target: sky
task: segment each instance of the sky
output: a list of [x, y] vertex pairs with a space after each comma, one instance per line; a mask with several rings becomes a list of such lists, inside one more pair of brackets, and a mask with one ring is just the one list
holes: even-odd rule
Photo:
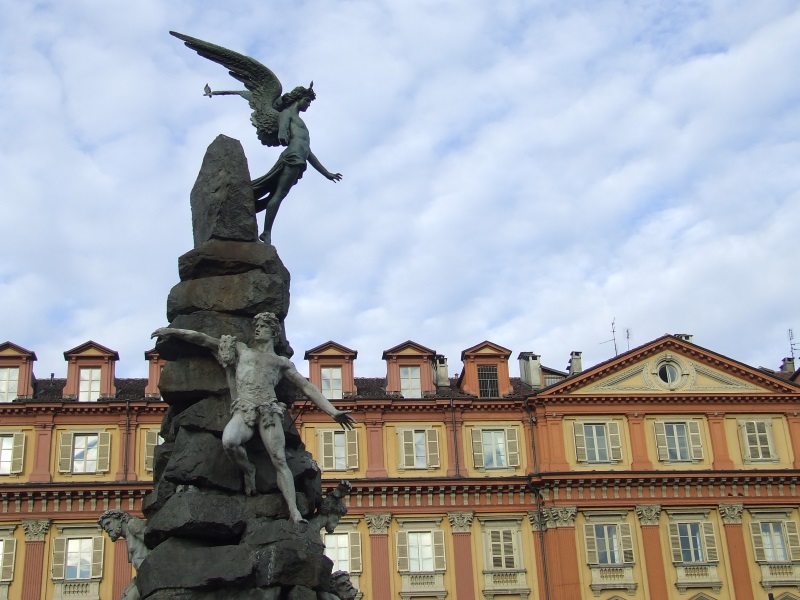
[[612, 322], [619, 353], [668, 333], [692, 333], [696, 344], [751, 365], [777, 368], [790, 353], [789, 328], [800, 334], [798, 250], [800, 215], [800, 3], [796, 1], [500, 0], [140, 0], [0, 1], [0, 299], [0, 337], [37, 353], [36, 377], [66, 377], [64, 352], [90, 339], [119, 352], [117, 377], [145, 377], [151, 331], [166, 324], [166, 297], [178, 280], [177, 257], [193, 248], [189, 196], [207, 147], [219, 133], [242, 141], [254, 179], [270, 169], [280, 150], [260, 145], [245, 102], [236, 96], [204, 98], [201, 89], [239, 89], [224, 68], [195, 54], [167, 32], [172, 29], [237, 51], [261, 61], [279, 77], [285, 90], [314, 81], [317, 98], [305, 115], [315, 156], [344, 179], [335, 185], [310, 169], [282, 204], [272, 240], [292, 276], [287, 332], [300, 372], [309, 372], [302, 353], [330, 339], [357, 351], [356, 377], [385, 376], [381, 352], [410, 339], [447, 356], [451, 375], [461, 370], [460, 352], [487, 339], [510, 350], [513, 376], [519, 351], [541, 353], [543, 364], [563, 371], [573, 350], [582, 351], [584, 369], [613, 357]]

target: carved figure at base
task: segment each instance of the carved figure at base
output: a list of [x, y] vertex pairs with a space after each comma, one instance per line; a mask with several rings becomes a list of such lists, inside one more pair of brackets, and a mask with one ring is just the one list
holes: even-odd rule
[[293, 477], [286, 460], [283, 418], [286, 406], [277, 399], [275, 387], [284, 377], [299, 388], [312, 402], [346, 429], [352, 429], [354, 421], [347, 412], [338, 410], [322, 395], [321, 391], [303, 377], [290, 360], [275, 353], [274, 344], [280, 333], [280, 323], [274, 314], [267, 312], [254, 316], [254, 342], [251, 347], [230, 336], [215, 338], [197, 331], [171, 328], [159, 328], [151, 337], [173, 336], [211, 350], [226, 372], [231, 396], [231, 418], [223, 430], [222, 441], [224, 450], [243, 472], [245, 494], [256, 495], [255, 466], [249, 461], [244, 445], [257, 430], [277, 473], [277, 484], [287, 504], [292, 522], [305, 522], [297, 507]]
[[253, 110], [251, 121], [262, 144], [269, 146], [287, 146], [269, 172], [252, 182], [256, 211], [265, 210], [264, 230], [259, 238], [266, 243], [271, 243], [271, 229], [281, 202], [302, 176], [308, 164], [329, 180], [336, 182], [342, 180], [342, 174], [329, 172], [311, 151], [309, 132], [299, 113], [305, 112], [316, 97], [312, 82], [308, 88], [298, 86], [288, 93], [282, 95], [282, 85], [272, 71], [254, 59], [217, 45], [172, 31], [170, 34], [184, 41], [186, 46], [194, 50], [200, 55], [229, 69], [230, 75], [245, 84], [246, 90], [226, 91], [214, 91], [206, 84], [203, 94], [210, 98], [216, 95], [237, 95], [247, 100]]
[[324, 528], [328, 534], [333, 533], [341, 518], [347, 514], [348, 510], [343, 498], [350, 493], [351, 485], [349, 481], [340, 481], [337, 487], [328, 492], [324, 498], [317, 514], [311, 519], [310, 524], [315, 532], [317, 532]]
[[[145, 544], [144, 537], [146, 526], [146, 520], [135, 517], [124, 511], [116, 509], [111, 509], [103, 512], [98, 520], [98, 524], [107, 533], [111, 540], [116, 542], [120, 538], [126, 539], [129, 562], [138, 570], [140, 566], [150, 551]], [[130, 584], [126, 587], [120, 600], [138, 600], [140, 596], [134, 577]]]

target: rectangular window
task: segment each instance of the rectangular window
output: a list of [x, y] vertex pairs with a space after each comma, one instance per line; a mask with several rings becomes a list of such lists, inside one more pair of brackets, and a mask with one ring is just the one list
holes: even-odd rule
[[703, 459], [702, 441], [699, 422], [694, 420], [669, 422], [661, 421], [655, 423], [656, 442], [659, 460], [666, 462], [697, 462]]
[[98, 400], [100, 396], [100, 378], [101, 368], [81, 368], [79, 371], [79, 393], [78, 400], [82, 402], [90, 402]]
[[409, 570], [413, 572], [429, 572], [434, 570], [433, 559], [433, 540], [431, 532], [408, 532], [408, 548]]
[[145, 432], [144, 457], [144, 466], [146, 471], [152, 472], [154, 468], [154, 455], [156, 446], [164, 442], [164, 440], [160, 434], [160, 430], [156, 429], [150, 429]]
[[343, 431], [337, 430], [320, 430], [318, 434], [321, 447], [322, 469], [326, 471], [353, 470], [358, 468], [358, 453], [357, 434], [356, 430]]
[[415, 430], [408, 429], [399, 431], [400, 449], [400, 467], [405, 469], [424, 468], [434, 468], [439, 467], [439, 455], [438, 432], [435, 428]]
[[606, 462], [609, 460], [608, 443], [605, 424], [584, 424], [584, 430], [586, 445], [587, 460], [590, 462]]
[[767, 420], [744, 420], [739, 422], [741, 439], [743, 444], [744, 454], [744, 458], [746, 462], [753, 461], [775, 461], [777, 458], [773, 449], [771, 430], [771, 423]]
[[[755, 521], [750, 523], [751, 532], [755, 558], [758, 563], [765, 563], [800, 562], [800, 535], [797, 522], [790, 520], [778, 520], [781, 516], [773, 515], [775, 520]], [[786, 511], [785, 517], [789, 517], [790, 512]]]
[[21, 432], [17, 432], [9, 435], [0, 435], [0, 475], [9, 475], [21, 473], [23, 469], [25, 434]]
[[700, 528], [700, 523], [677, 523], [682, 563], [698, 562], [703, 562], [704, 558], [702, 540]]
[[18, 391], [18, 386], [19, 368], [4, 367], [0, 369], [0, 402], [11, 402], [17, 397]]
[[621, 458], [621, 439], [618, 422], [613, 421], [601, 423], [587, 423], [577, 422], [573, 425], [576, 453], [576, 458], [579, 463], [600, 463], [619, 462]]
[[512, 569], [516, 568], [514, 552], [513, 533], [512, 529], [503, 529], [501, 530], [490, 530], [489, 535], [490, 550], [492, 565], [492, 569]]
[[499, 397], [499, 390], [497, 365], [478, 365], [477, 369], [479, 389], [479, 397], [484, 398], [494, 398]]
[[13, 580], [14, 574], [16, 541], [12, 536], [4, 539], [0, 539], [0, 582], [9, 582]]
[[496, 469], [518, 467], [520, 463], [519, 458], [519, 447], [517, 431], [514, 427], [499, 429], [482, 429], [476, 428], [472, 429], [473, 460], [476, 468], [491, 469]]
[[333, 561], [333, 572], [340, 571], [350, 571], [349, 534], [345, 533], [339, 534], [326, 534], [324, 539], [325, 545], [325, 555]]
[[420, 366], [400, 366], [401, 393], [404, 398], [422, 398], [420, 379]]
[[621, 563], [620, 549], [616, 525], [595, 525], [594, 530], [597, 545], [598, 561], [599, 564], [617, 564]]
[[585, 524], [584, 529], [588, 562], [593, 566], [633, 564], [634, 560], [631, 526], [627, 523], [603, 523], [601, 524]]
[[73, 442], [72, 473], [93, 473], [97, 472], [98, 453], [98, 435], [75, 435]]
[[764, 554], [766, 562], [784, 562], [788, 561], [788, 554], [783, 532], [782, 524], [779, 522], [762, 522], [760, 525], [761, 532], [761, 537], [764, 549]]
[[335, 400], [342, 399], [342, 371], [341, 367], [323, 367], [321, 370], [322, 392], [325, 398], [331, 400]]
[[13, 436], [0, 436], [0, 475], [7, 475], [11, 473], [13, 446]]
[[111, 434], [107, 432], [93, 433], [84, 433], [62, 432], [60, 436], [59, 451], [59, 473], [88, 474], [109, 471], [110, 459], [110, 442]]
[[687, 427], [685, 423], [665, 423], [665, 432], [667, 443], [668, 459], [672, 461], [690, 461]]
[[67, 540], [66, 549], [66, 560], [65, 579], [70, 580], [91, 578], [91, 572], [93, 553], [93, 542], [92, 538], [76, 538]]

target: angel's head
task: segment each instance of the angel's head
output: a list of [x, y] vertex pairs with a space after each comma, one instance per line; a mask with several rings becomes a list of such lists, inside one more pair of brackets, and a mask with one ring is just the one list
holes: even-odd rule
[[282, 96], [280, 100], [281, 110], [285, 109], [292, 105], [304, 100], [305, 108], [317, 97], [313, 89], [313, 83], [312, 81], [309, 87], [299, 86]]

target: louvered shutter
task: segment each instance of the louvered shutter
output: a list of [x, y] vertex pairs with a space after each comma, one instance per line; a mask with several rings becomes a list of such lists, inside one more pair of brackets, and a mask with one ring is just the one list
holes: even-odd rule
[[669, 458], [665, 428], [665, 424], [662, 422], [655, 422], [654, 424], [658, 457], [660, 461], [667, 461]]
[[428, 429], [426, 432], [427, 456], [427, 466], [430, 468], [438, 468], [440, 465], [439, 440], [438, 431], [437, 429]]
[[104, 540], [104, 536], [94, 536], [92, 539], [92, 560], [90, 577], [93, 579], [98, 578], [102, 578], [103, 568]]
[[586, 463], [587, 458], [584, 427], [584, 423], [575, 422], [573, 425], [573, 429], [577, 462], [582, 463]]
[[434, 569], [437, 571], [444, 571], [446, 567], [445, 558], [445, 545], [444, 532], [439, 530], [432, 532], [433, 536], [434, 554]]
[[63, 432], [60, 434], [59, 453], [59, 472], [64, 473], [70, 473], [72, 470], [73, 444], [74, 433], [70, 432]]
[[517, 429], [512, 427], [505, 430], [506, 442], [508, 457], [508, 465], [511, 467], [518, 467], [520, 463], [518, 435]]
[[24, 463], [25, 434], [22, 432], [13, 433], [12, 452], [11, 465], [10, 474], [18, 474], [23, 471]]
[[2, 568], [0, 568], [0, 581], [7, 582], [12, 581], [14, 574], [16, 542], [15, 538], [7, 538], [2, 540], [2, 556], [0, 557], [2, 561]]
[[146, 430], [145, 437], [145, 450], [144, 467], [147, 472], [152, 472], [154, 468], [154, 451], [158, 443], [159, 431], [154, 429]]
[[787, 521], [783, 523], [786, 530], [790, 561], [800, 561], [800, 535], [798, 532], [798, 524], [793, 521]]
[[672, 553], [672, 558], [674, 563], [682, 563], [683, 559], [681, 549], [678, 525], [677, 523], [669, 523], [669, 529], [670, 541]]
[[357, 431], [354, 429], [345, 431], [346, 455], [346, 463], [348, 469], [358, 469], [358, 454]]
[[748, 462], [752, 460], [753, 455], [752, 450], [751, 440], [757, 440], [755, 422], [751, 421], [744, 421], [740, 423], [740, 438], [743, 450], [744, 460]]
[[751, 536], [754, 550], [755, 560], [758, 562], [762, 562], [766, 561], [766, 557], [763, 540], [760, 522], [751, 522], [750, 524]]
[[504, 559], [505, 563], [503, 566], [508, 569], [512, 569], [516, 568], [516, 562], [513, 539], [513, 532], [507, 529], [502, 531], [502, 538]]
[[484, 462], [482, 438], [482, 430], [474, 428], [471, 431], [472, 447], [473, 459], [475, 468], [484, 468]]
[[360, 533], [356, 532], [348, 532], [350, 568], [350, 572], [359, 573], [362, 571], [362, 561], [361, 546]]
[[397, 550], [398, 572], [408, 572], [409, 568], [408, 553], [408, 536], [407, 532], [397, 532]]
[[110, 471], [110, 458], [111, 434], [108, 432], [102, 432], [98, 434], [98, 449], [97, 472], [104, 473]]
[[67, 538], [59, 537], [54, 539], [52, 570], [52, 579], [57, 580], [64, 579], [65, 569]]
[[704, 522], [702, 525], [706, 555], [706, 562], [718, 562], [718, 555], [713, 524], [710, 522]]
[[399, 435], [400, 441], [400, 452], [401, 468], [413, 468], [415, 465], [415, 455], [414, 434], [414, 430], [402, 430]]
[[703, 448], [699, 422], [691, 419], [687, 424], [689, 434], [690, 448], [692, 459], [694, 461], [699, 461], [703, 459]]
[[321, 442], [322, 470], [333, 470], [335, 466], [334, 449], [334, 436], [335, 432], [331, 430], [326, 430], [321, 432], [321, 437], [320, 435]]
[[584, 527], [584, 532], [587, 556], [587, 561], [589, 565], [594, 565], [598, 564], [598, 559], [597, 546], [595, 534], [594, 525], [586, 524]]
[[625, 564], [634, 564], [634, 558], [632, 536], [631, 526], [627, 523], [621, 523], [619, 527], [621, 541], [622, 555], [622, 562]]
[[608, 435], [610, 450], [610, 458], [612, 462], [618, 462], [622, 460], [621, 443], [621, 438], [620, 434], [619, 423], [615, 421], [611, 421], [607, 423]]

